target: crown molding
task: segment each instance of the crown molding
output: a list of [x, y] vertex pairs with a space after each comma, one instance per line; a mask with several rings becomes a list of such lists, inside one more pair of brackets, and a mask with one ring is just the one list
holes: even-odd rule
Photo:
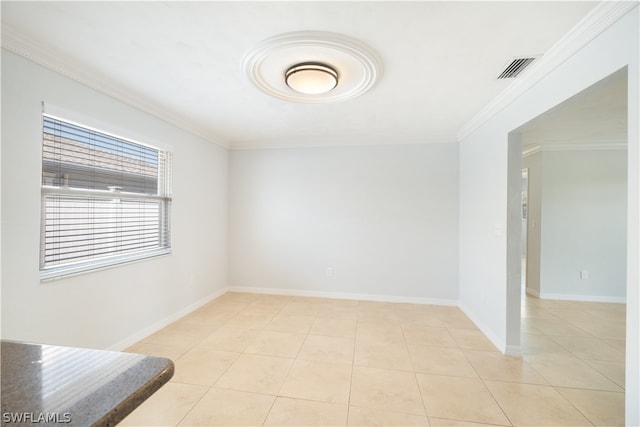
[[522, 150], [522, 158], [524, 158], [540, 152], [542, 151], [542, 147], [539, 145], [535, 145], [530, 147]]
[[457, 136], [458, 141], [463, 140], [488, 120], [501, 111], [582, 48], [598, 36], [634, 8], [638, 6], [638, 1], [624, 0], [620, 1], [604, 1], [599, 4], [588, 14], [568, 33], [551, 47], [547, 53], [537, 60], [527, 69], [510, 85], [489, 103], [458, 131]]
[[544, 145], [534, 145], [528, 148], [524, 149], [523, 148], [522, 157], [526, 157], [541, 152], [577, 151], [594, 151], [617, 150], [627, 150], [627, 141], [603, 141], [601, 142], [575, 143], [574, 144], [568, 143], [560, 143]]
[[126, 90], [104, 78], [89, 72], [83, 66], [73, 59], [59, 52], [51, 53], [52, 49], [45, 49], [37, 43], [18, 31], [10, 25], [2, 24], [1, 47], [7, 50], [79, 83], [136, 108], [159, 119], [206, 140], [228, 150], [229, 145], [221, 142], [220, 138], [212, 133], [207, 129], [168, 111], [149, 99]]
[[376, 137], [372, 137], [359, 135], [349, 135], [338, 137], [334, 135], [328, 138], [316, 137], [301, 138], [299, 137], [274, 139], [270, 138], [258, 140], [249, 140], [235, 143], [229, 150], [233, 151], [246, 150], [275, 149], [294, 149], [317, 148], [364, 147], [395, 146], [438, 145], [444, 145], [457, 144], [452, 135], [450, 138], [442, 137], [424, 137], [402, 138], [402, 142], [395, 142], [391, 144], [389, 141], [397, 141], [392, 135], [380, 135]]

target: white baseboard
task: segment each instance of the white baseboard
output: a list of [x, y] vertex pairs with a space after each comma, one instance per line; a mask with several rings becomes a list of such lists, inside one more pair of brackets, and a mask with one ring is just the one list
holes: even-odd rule
[[413, 297], [408, 297], [368, 294], [361, 294], [306, 290], [289, 289], [279, 288], [265, 288], [241, 286], [233, 286], [228, 288], [228, 292], [234, 292], [275, 295], [314, 297], [353, 300], [383, 302], [421, 304], [451, 306], [458, 306], [458, 300]]
[[199, 308], [222, 295], [228, 291], [228, 287], [225, 287], [191, 304], [163, 319], [151, 325], [108, 347], [106, 350], [115, 351], [121, 351], [125, 349], [167, 326], [172, 323], [198, 309]]
[[616, 303], [626, 303], [626, 297], [596, 296], [598, 295], [579, 295], [561, 294], [545, 293], [541, 293], [535, 290], [527, 288], [526, 293], [539, 299], [552, 300], [577, 301], [582, 302], [593, 302]]
[[506, 342], [494, 334], [492, 330], [487, 327], [483, 322], [479, 321], [478, 317], [465, 304], [461, 303], [457, 305], [476, 325], [480, 330], [494, 345], [500, 351], [504, 354], [509, 354], [516, 349], [519, 353], [519, 347], [513, 346], [507, 346]]
[[528, 288], [526, 288], [526, 292], [527, 294], [537, 298], [540, 298], [540, 293], [536, 290]]
[[509, 356], [520, 357], [522, 356], [522, 348], [520, 345], [516, 346], [512, 345], [506, 345], [505, 351], [505, 355]]
[[615, 303], [619, 303], [623, 304], [626, 303], [626, 297], [596, 296], [598, 295], [578, 295], [562, 294], [544, 293], [540, 293], [537, 297], [541, 299], [550, 300], [578, 301], [581, 302], [592, 302]]

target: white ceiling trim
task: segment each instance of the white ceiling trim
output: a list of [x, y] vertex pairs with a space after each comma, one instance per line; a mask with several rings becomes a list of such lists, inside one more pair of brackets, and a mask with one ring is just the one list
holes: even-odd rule
[[522, 157], [526, 157], [534, 154], [540, 152], [574, 151], [582, 151], [593, 150], [597, 151], [610, 150], [627, 150], [627, 141], [604, 141], [602, 142], [585, 143], [575, 144], [561, 144], [535, 145], [522, 150]]
[[[327, 139], [320, 137], [309, 137], [285, 139], [281, 138], [273, 140], [269, 139], [254, 141], [249, 141], [243, 144], [233, 146], [228, 150], [233, 151], [251, 150], [270, 149], [295, 149], [318, 148], [355, 147], [372, 146], [388, 146], [393, 138], [384, 136], [377, 138], [355, 136], [351, 135], [337, 138], [335, 137], [328, 138], [332, 141], [327, 144]], [[441, 142], [433, 142], [429, 141], [425, 138], [403, 138], [401, 143], [394, 143], [394, 145], [400, 145], [407, 146], [418, 145], [455, 144], [455, 142], [447, 142], [443, 137]]]
[[636, 1], [604, 1], [599, 4], [568, 33], [549, 49], [547, 53], [537, 60], [517, 79], [487, 105], [459, 130], [456, 136], [459, 141], [463, 140], [488, 120], [507, 106], [583, 47], [611, 26], [630, 11], [639, 5]]
[[536, 145], [528, 148], [522, 150], [522, 158], [524, 158], [540, 152], [542, 151], [542, 147], [540, 145]]
[[116, 86], [110, 82], [83, 71], [82, 67], [75, 61], [61, 54], [52, 55], [49, 49], [43, 49], [38, 44], [21, 34], [9, 25], [3, 24], [2, 28], [1, 47], [84, 85], [101, 92], [151, 115], [228, 150], [230, 146], [206, 129], [195, 125], [191, 122], [160, 108], [156, 105], [142, 97], [137, 96]]

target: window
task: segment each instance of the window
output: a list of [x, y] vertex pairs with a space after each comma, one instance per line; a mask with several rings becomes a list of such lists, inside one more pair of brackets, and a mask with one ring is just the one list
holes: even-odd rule
[[77, 273], [144, 258], [170, 253], [170, 153], [111, 135], [48, 115], [43, 113], [41, 242], [40, 265], [41, 277], [45, 279]]

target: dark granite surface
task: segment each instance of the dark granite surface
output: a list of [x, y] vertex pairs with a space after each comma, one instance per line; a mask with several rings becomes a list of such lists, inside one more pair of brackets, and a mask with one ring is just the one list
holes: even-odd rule
[[9, 426], [30, 425], [96, 426], [112, 426], [117, 424], [173, 376], [174, 366], [172, 361], [164, 358], [125, 353], [76, 348], [1, 341], [1, 424]]

